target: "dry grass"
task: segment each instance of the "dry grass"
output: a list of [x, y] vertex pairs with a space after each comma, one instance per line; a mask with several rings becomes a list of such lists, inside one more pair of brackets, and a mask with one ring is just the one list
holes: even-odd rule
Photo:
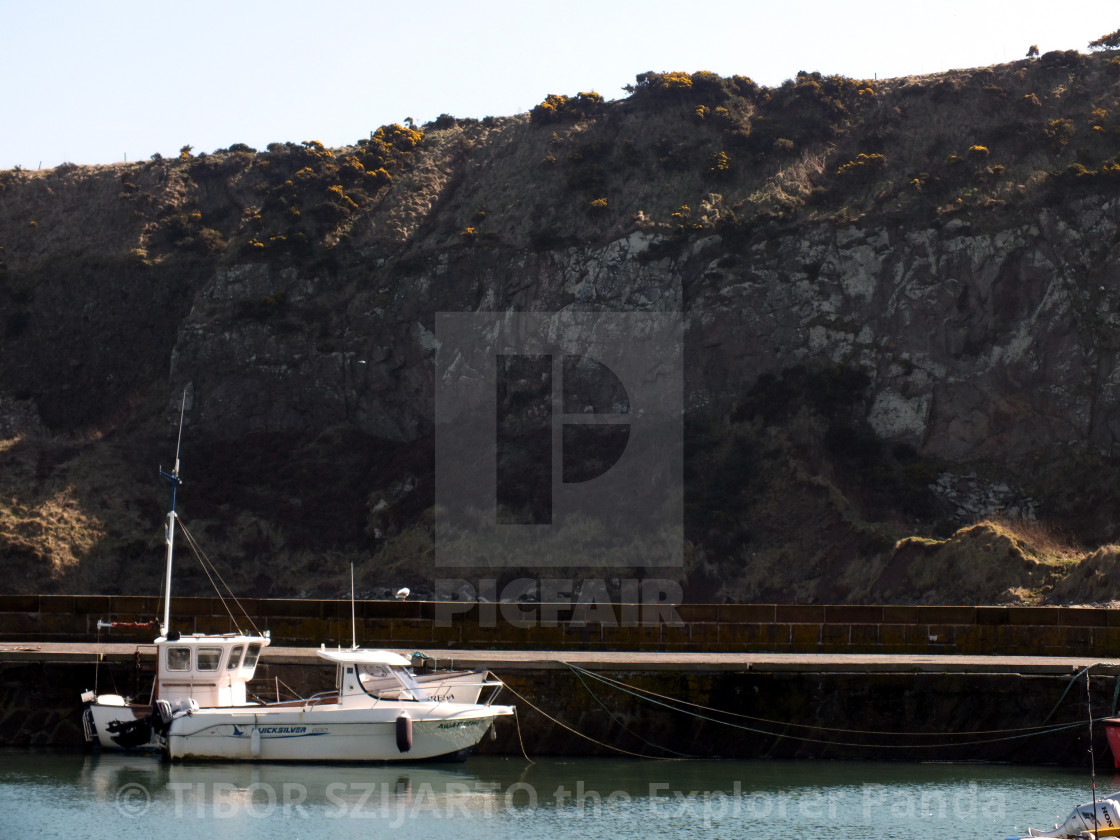
[[103, 523], [83, 510], [74, 497], [73, 488], [68, 488], [26, 507], [17, 500], [0, 506], [0, 545], [6, 545], [9, 551], [34, 554], [47, 560], [50, 566], [50, 577], [57, 578], [78, 565], [91, 549], [105, 534]]
[[997, 517], [992, 517], [979, 524], [989, 525], [997, 532], [1013, 540], [1026, 555], [1048, 565], [1065, 566], [1078, 563], [1086, 557], [1084, 550], [1070, 544], [1052, 526], [1040, 521], [1020, 518], [1012, 519]]

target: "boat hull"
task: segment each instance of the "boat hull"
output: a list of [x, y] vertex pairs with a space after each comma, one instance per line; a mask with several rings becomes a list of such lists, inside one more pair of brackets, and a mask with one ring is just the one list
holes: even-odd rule
[[199, 710], [174, 719], [164, 740], [165, 752], [170, 759], [206, 759], [244, 761], [383, 762], [465, 758], [490, 728], [497, 716], [513, 713], [511, 707], [477, 706], [449, 715], [439, 711], [439, 704], [416, 703], [409, 711], [412, 744], [406, 752], [398, 747], [398, 722], [402, 704], [396, 703], [379, 708], [365, 709], [323, 707], [262, 713], [249, 710]]
[[1120, 769], [1120, 717], [1104, 718], [1103, 723], [1113, 759], [1115, 768]]
[[[148, 720], [154, 708], [148, 704], [128, 703], [117, 695], [104, 695], [89, 702], [84, 711], [84, 723], [87, 741], [94, 743], [101, 749], [140, 752], [153, 752], [161, 749], [160, 739]], [[430, 701], [477, 704], [483, 687], [500, 687], [502, 682], [488, 679], [487, 671], [464, 671], [446, 673], [436, 672], [418, 676], [417, 681], [425, 690]], [[366, 682], [366, 690], [383, 700], [397, 700], [400, 696], [399, 683], [389, 679]], [[263, 704], [264, 709], [275, 708], [272, 704]]]
[[88, 704], [83, 713], [83, 722], [87, 739], [102, 749], [144, 752], [156, 751], [160, 748], [159, 739], [153, 730], [149, 718], [153, 708], [147, 705], [115, 703], [106, 704], [95, 701]]

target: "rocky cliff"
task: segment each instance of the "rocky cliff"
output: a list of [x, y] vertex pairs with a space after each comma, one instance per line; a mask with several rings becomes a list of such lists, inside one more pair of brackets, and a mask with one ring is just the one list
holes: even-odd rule
[[[421, 593], [432, 587], [433, 407], [436, 312], [565, 311], [680, 312], [684, 325], [685, 477], [685, 595], [692, 599], [972, 602], [1043, 599], [1095, 549], [1117, 540], [1115, 447], [1120, 436], [1120, 161], [1120, 59], [1055, 52], [1014, 65], [874, 82], [804, 73], [775, 89], [707, 73], [641, 73], [626, 99], [550, 95], [528, 115], [383, 127], [351, 147], [330, 150], [312, 140], [133, 164], [0, 173], [0, 554], [8, 559], [7, 591], [158, 591], [161, 493], [153, 467], [172, 458], [180, 394], [186, 393], [184, 512], [241, 590], [263, 595], [337, 592], [354, 561], [368, 593], [407, 579]], [[992, 573], [963, 588], [929, 570], [955, 568], [962, 544]], [[202, 572], [184, 571], [186, 590], [205, 588]], [[1111, 553], [1093, 554], [1097, 578]], [[1097, 580], [1093, 599], [1113, 597]]]

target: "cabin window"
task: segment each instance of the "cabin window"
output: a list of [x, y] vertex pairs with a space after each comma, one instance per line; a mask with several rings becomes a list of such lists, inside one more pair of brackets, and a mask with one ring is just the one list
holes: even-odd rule
[[166, 657], [167, 669], [174, 671], [182, 671], [191, 669], [191, 661], [190, 648], [184, 647], [167, 648]]
[[197, 670], [202, 671], [214, 671], [218, 670], [220, 664], [222, 651], [221, 648], [200, 648], [197, 652]]
[[261, 645], [257, 643], [249, 645], [242, 667], [247, 668], [254, 668], [260, 653]]
[[243, 651], [243, 646], [239, 645], [233, 648], [230, 654], [230, 657], [227, 666], [227, 670], [233, 670], [239, 667]]
[[359, 684], [366, 693], [380, 699], [423, 700], [428, 699], [427, 693], [404, 667], [389, 667], [379, 664], [358, 666]]

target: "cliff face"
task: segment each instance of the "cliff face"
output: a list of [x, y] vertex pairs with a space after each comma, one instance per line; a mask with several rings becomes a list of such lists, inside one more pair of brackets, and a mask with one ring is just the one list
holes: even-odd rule
[[[1120, 317], [1117, 66], [1106, 57], [1060, 54], [998, 68], [872, 83], [805, 74], [775, 90], [704, 74], [643, 74], [628, 100], [605, 104], [592, 95], [548, 98], [530, 117], [385, 127], [355, 147], [330, 151], [313, 142], [227, 150], [187, 160], [0, 174], [0, 347], [0, 551], [22, 559], [10, 589], [132, 590], [119, 570], [152, 550], [135, 511], [153, 512], [155, 491], [145, 472], [97, 480], [115, 458], [169, 460], [168, 421], [186, 388], [189, 465], [206, 476], [185, 497], [244, 587], [262, 594], [331, 590], [355, 557], [367, 586], [430, 578], [435, 317], [437, 312], [593, 310], [679, 312], [685, 324], [686, 592], [693, 598], [874, 600], [899, 573], [895, 540], [911, 534], [947, 534], [991, 514], [1039, 517], [1087, 548], [1116, 540], [1113, 451], [1120, 433]], [[43, 513], [47, 501], [63, 497], [82, 513], [85, 542]], [[1005, 580], [977, 601], [1040, 596], [1036, 570], [1019, 594]]]

